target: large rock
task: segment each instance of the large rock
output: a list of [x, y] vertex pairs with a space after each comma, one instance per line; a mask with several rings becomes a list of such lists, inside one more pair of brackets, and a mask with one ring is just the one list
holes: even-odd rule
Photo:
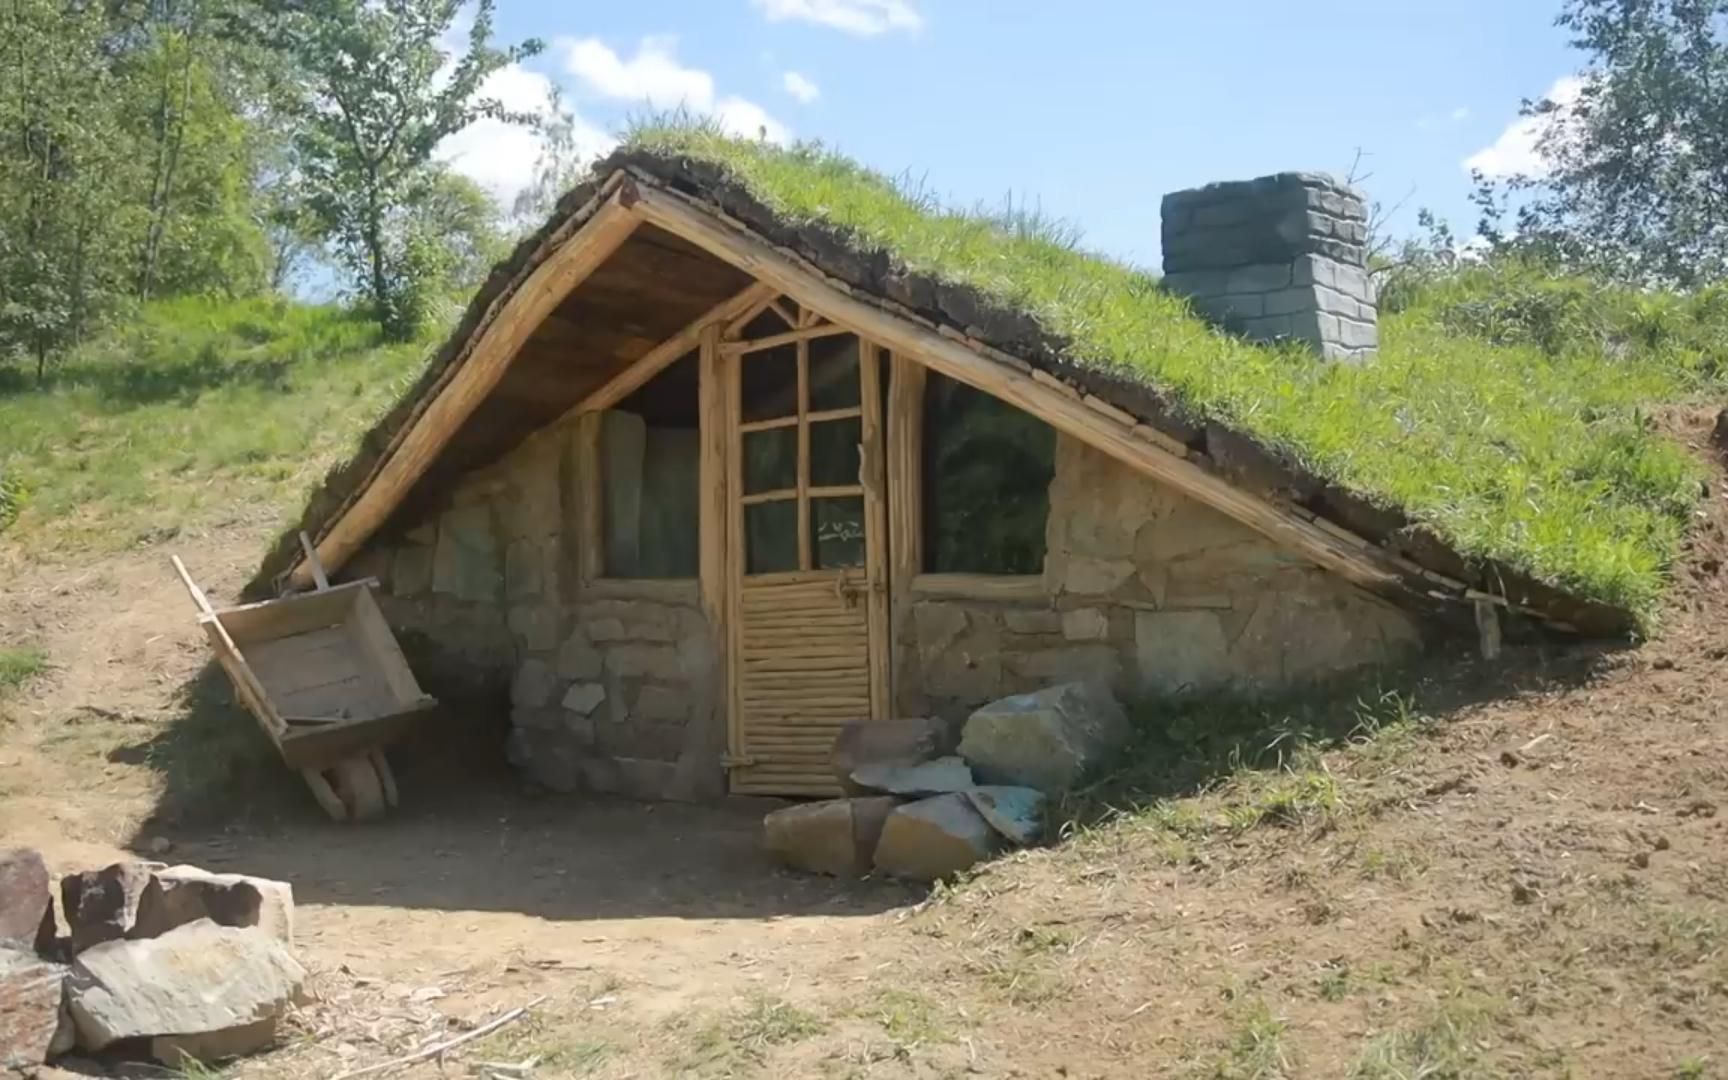
[[70, 931], [73, 950], [79, 952], [98, 944], [124, 937], [133, 926], [140, 897], [150, 880], [150, 867], [140, 862], [123, 862], [98, 870], [66, 875], [61, 881], [62, 909]]
[[41, 1064], [70, 1048], [70, 1029], [63, 1026], [63, 1004], [66, 967], [43, 960], [28, 952], [0, 946], [0, 1069], [22, 1069]]
[[75, 959], [68, 984], [68, 1004], [81, 1048], [98, 1052], [120, 1039], [224, 1032], [281, 1016], [301, 992], [306, 973], [280, 940], [255, 930], [219, 926], [207, 918], [176, 928], [157, 938], [106, 942], [85, 951]]
[[52, 949], [56, 931], [48, 871], [40, 853], [27, 847], [0, 852], [0, 948], [8, 947], [45, 953]]
[[848, 722], [842, 727], [832, 749], [831, 762], [834, 775], [848, 795], [864, 795], [872, 792], [853, 781], [851, 776], [858, 768], [871, 765], [894, 766], [916, 765], [952, 753], [956, 742], [954, 724], [940, 717]]
[[204, 917], [225, 927], [255, 927], [293, 947], [293, 910], [292, 887], [286, 882], [237, 874], [211, 873], [193, 866], [181, 865], [155, 871], [140, 895], [134, 925], [127, 936], [134, 938], [152, 938]]
[[764, 818], [764, 847], [782, 862], [796, 869], [836, 876], [859, 876], [868, 872], [883, 823], [900, 800], [884, 796], [835, 799], [796, 805], [769, 812]]
[[1028, 845], [1039, 839], [1043, 831], [1043, 815], [1045, 795], [1033, 788], [997, 785], [985, 785], [968, 790], [965, 794], [972, 806], [1000, 835], [1020, 846]]
[[959, 751], [983, 783], [1032, 787], [1048, 794], [1069, 790], [1086, 771], [1124, 741], [1129, 731], [1125, 710], [1106, 687], [1094, 682], [1073, 682], [1001, 699], [977, 709], [966, 722]]
[[967, 790], [975, 785], [972, 771], [960, 757], [948, 756], [917, 764], [898, 764], [872, 763], [859, 766], [851, 774], [852, 783], [866, 790], [904, 796], [920, 797]]
[[956, 874], [999, 852], [1005, 846], [1002, 838], [973, 807], [965, 794], [950, 793], [904, 805], [889, 814], [874, 854], [874, 866], [890, 875], [930, 882]]

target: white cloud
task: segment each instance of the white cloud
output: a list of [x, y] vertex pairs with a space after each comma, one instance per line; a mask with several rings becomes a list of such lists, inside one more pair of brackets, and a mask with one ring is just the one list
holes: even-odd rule
[[560, 38], [555, 43], [566, 70], [593, 92], [609, 99], [645, 103], [655, 109], [683, 108], [715, 118], [728, 133], [747, 137], [763, 136], [776, 143], [790, 139], [790, 130], [756, 103], [736, 95], [718, 96], [714, 76], [703, 70], [686, 66], [676, 58], [676, 40], [667, 36], [642, 38], [633, 56], [626, 58], [597, 38]]
[[814, 81], [797, 71], [787, 71], [783, 74], [782, 81], [784, 90], [802, 104], [810, 104], [820, 96], [820, 89]]
[[[531, 128], [494, 119], [481, 119], [442, 140], [437, 149], [437, 157], [487, 190], [505, 208], [529, 182], [541, 150], [541, 135]], [[512, 63], [490, 75], [480, 87], [479, 96], [496, 100], [508, 111], [544, 116], [552, 86], [551, 78]], [[578, 147], [585, 156], [598, 156], [611, 148], [615, 140], [603, 130], [577, 115], [574, 134]]]
[[1479, 150], [1465, 159], [1462, 164], [1467, 171], [1479, 171], [1490, 178], [1517, 175], [1542, 176], [1549, 170], [1549, 165], [1539, 152], [1538, 145], [1543, 135], [1564, 118], [1567, 108], [1577, 101], [1584, 84], [1581, 78], [1569, 75], [1557, 79], [1544, 96], [1561, 107], [1558, 113], [1538, 116], [1521, 116], [1506, 127], [1492, 144]]
[[1461, 106], [1453, 109], [1450, 114], [1450, 119], [1454, 122], [1461, 122], [1467, 119], [1470, 115], [1470, 111], [1468, 107]]
[[908, 0], [753, 0], [754, 5], [771, 21], [796, 20], [809, 22], [864, 36], [875, 36], [893, 29], [915, 32], [923, 26], [923, 18]]

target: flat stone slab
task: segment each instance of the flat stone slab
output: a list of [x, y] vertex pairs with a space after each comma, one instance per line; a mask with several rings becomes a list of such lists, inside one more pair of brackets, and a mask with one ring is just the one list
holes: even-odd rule
[[1072, 682], [991, 702], [972, 713], [963, 730], [960, 753], [982, 783], [1030, 787], [1049, 794], [1066, 791], [1126, 739], [1129, 729], [1126, 713], [1111, 692], [1100, 683]]
[[893, 876], [922, 881], [933, 881], [954, 875], [1000, 852], [1006, 843], [962, 793], [949, 793], [906, 804], [889, 813], [874, 855], [875, 867]]
[[862, 765], [852, 770], [851, 779], [857, 786], [875, 792], [918, 797], [962, 791], [974, 786], [973, 772], [964, 760], [957, 756], [949, 756], [917, 764], [905, 765], [875, 763]]
[[51, 1057], [70, 1049], [70, 1027], [63, 1028], [63, 986], [68, 971], [65, 966], [40, 959], [30, 952], [0, 947], [0, 1069], [24, 1069], [43, 1064]]
[[217, 1032], [155, 1036], [150, 1043], [150, 1056], [168, 1067], [191, 1071], [203, 1066], [258, 1052], [274, 1044], [280, 1018], [273, 1016], [253, 1023]]
[[1031, 788], [1001, 785], [984, 785], [964, 792], [972, 806], [995, 831], [1018, 846], [1024, 846], [1036, 842], [1042, 835], [1044, 826], [1043, 813], [1046, 799], [1043, 793]]
[[81, 1048], [95, 1053], [122, 1039], [223, 1032], [281, 1016], [300, 993], [307, 974], [280, 940], [256, 930], [221, 926], [203, 918], [154, 938], [104, 942], [77, 955], [67, 985], [68, 1004]]
[[238, 874], [212, 873], [187, 864], [154, 871], [140, 896], [130, 938], [155, 938], [177, 927], [206, 918], [221, 926], [257, 928], [292, 947], [294, 908], [290, 883]]
[[16, 848], [0, 852], [0, 948], [10, 947], [39, 952], [51, 950], [56, 931], [48, 871], [40, 853], [31, 848]]

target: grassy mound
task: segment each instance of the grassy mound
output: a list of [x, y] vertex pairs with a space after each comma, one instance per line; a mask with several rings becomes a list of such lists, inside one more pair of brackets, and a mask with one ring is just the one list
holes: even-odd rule
[[1218, 335], [1192, 315], [1185, 301], [1162, 291], [1153, 275], [1080, 250], [1071, 229], [1034, 214], [959, 212], [814, 143], [787, 148], [728, 138], [708, 126], [675, 120], [642, 125], [630, 137], [635, 149], [716, 163], [791, 221], [821, 220], [852, 232], [861, 247], [888, 250], [912, 270], [972, 286], [1070, 339], [1073, 362], [1121, 370], [1172, 394], [1195, 414], [1225, 422], [1279, 445], [1315, 472], [1427, 523], [1465, 554], [1496, 558], [1563, 588], [1650, 616], [1700, 487], [1686, 455], [1651, 430], [1649, 409], [1691, 397], [1715, 383], [1728, 342], [1728, 292], [1685, 298], [1611, 291], [1517, 267], [1480, 268], [1401, 290], [1402, 309], [1385, 315], [1379, 360], [1353, 367], [1324, 364], [1295, 349], [1261, 347]]
[[[426, 346], [382, 346], [375, 324], [338, 309], [274, 299], [227, 301], [184, 299], [147, 306], [133, 319], [52, 367], [45, 382], [20, 369], [0, 367], [0, 472], [13, 496], [0, 499], [0, 525], [9, 537], [37, 551], [111, 550], [214, 522], [257, 519], [274, 524], [406, 387]], [[4, 508], [16, 508], [9, 528]]]

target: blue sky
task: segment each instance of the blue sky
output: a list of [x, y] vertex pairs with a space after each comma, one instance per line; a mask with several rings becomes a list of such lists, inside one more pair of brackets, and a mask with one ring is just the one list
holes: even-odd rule
[[[1232, 0], [1228, 2], [965, 0], [646, 0], [606, 5], [542, 0], [498, 0], [498, 39], [543, 38], [545, 53], [495, 77], [490, 90], [516, 108], [536, 107], [553, 81], [562, 87], [596, 153], [626, 117], [650, 103], [712, 113], [737, 130], [780, 138], [818, 138], [885, 172], [913, 171], [952, 203], [1029, 201], [1080, 226], [1088, 247], [1157, 268], [1160, 195], [1176, 188], [1294, 168], [1345, 171], [1360, 147], [1370, 195], [1387, 204], [1405, 202], [1392, 231], [1412, 231], [1417, 206], [1431, 207], [1465, 233], [1473, 223], [1466, 160], [1495, 171], [1531, 165], [1532, 132], [1516, 118], [1520, 99], [1546, 94], [1581, 63], [1553, 21], [1562, 0]], [[534, 160], [533, 136], [487, 122], [454, 138], [444, 152], [459, 167], [506, 199]]]

